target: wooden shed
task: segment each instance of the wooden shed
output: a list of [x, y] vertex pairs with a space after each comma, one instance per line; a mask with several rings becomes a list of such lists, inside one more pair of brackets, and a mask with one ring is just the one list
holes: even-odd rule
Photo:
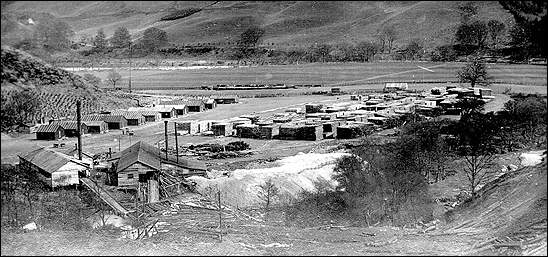
[[91, 115], [85, 115], [82, 117], [82, 121], [103, 121], [108, 124], [107, 125], [108, 129], [121, 129], [125, 127], [127, 127], [127, 120], [121, 115], [99, 114], [93, 114]]
[[188, 108], [188, 112], [202, 112], [206, 110], [205, 104], [204, 101], [197, 99], [195, 100], [189, 100], [185, 101], [185, 103]]
[[58, 124], [49, 124], [47, 125], [42, 125], [37, 128], [36, 133], [36, 139], [39, 140], [57, 140], [65, 136], [65, 132], [63, 128]]
[[86, 129], [85, 133], [103, 133], [108, 132], [108, 126], [106, 122], [102, 121], [82, 121], [83, 126], [85, 123], [85, 129]]
[[159, 176], [161, 171], [168, 171], [178, 173], [184, 176], [199, 175], [205, 175], [206, 168], [205, 164], [199, 161], [191, 160], [183, 157], [179, 157], [179, 161], [176, 157], [169, 156], [167, 160], [162, 152], [157, 148], [141, 141], [139, 141], [116, 155], [107, 161], [117, 161], [115, 168], [117, 180], [117, 186], [124, 188], [137, 190], [139, 198], [144, 199], [149, 202], [154, 202], [159, 200]]
[[238, 103], [238, 96], [234, 95], [220, 95], [219, 96], [215, 96], [211, 97], [218, 103], [216, 104], [229, 104]]
[[146, 123], [147, 122], [152, 122], [159, 121], [161, 118], [161, 114], [157, 111], [154, 110], [154, 108], [140, 107], [131, 107], [127, 109], [130, 112], [136, 112], [140, 114], [144, 117]]
[[206, 110], [207, 109], [213, 109], [217, 107], [217, 102], [213, 99], [206, 99], [204, 102]]
[[213, 131], [215, 136], [228, 136], [232, 135], [233, 127], [234, 126], [230, 123], [226, 122], [222, 122], [220, 123], [212, 124], [211, 126], [211, 130]]
[[189, 108], [187, 105], [187, 101], [183, 100], [175, 100], [171, 101], [163, 101], [158, 104], [158, 106], [167, 107], [171, 107], [175, 109], [175, 113], [178, 115], [184, 115], [188, 113], [189, 112]]
[[[51, 121], [50, 124], [57, 124], [63, 128], [65, 133], [65, 136], [70, 137], [74, 137], [78, 136], [77, 131], [78, 131], [77, 124], [78, 126], [77, 121]], [[82, 135], [86, 133], [87, 130], [87, 126], [82, 122], [81, 126], [80, 131]]]
[[81, 174], [86, 174], [90, 168], [89, 166], [82, 162], [65, 154], [44, 148], [40, 148], [19, 156], [21, 166], [35, 172], [39, 179], [49, 186], [53, 188], [61, 186], [66, 186], [77, 185], [81, 182], [79, 180]]

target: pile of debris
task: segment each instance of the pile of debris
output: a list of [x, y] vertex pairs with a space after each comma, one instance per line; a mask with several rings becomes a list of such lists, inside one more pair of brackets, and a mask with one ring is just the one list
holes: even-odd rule
[[220, 159], [242, 157], [248, 156], [253, 154], [253, 152], [249, 150], [250, 146], [243, 141], [234, 141], [236, 142], [231, 142], [225, 145], [219, 144], [203, 144], [182, 146], [181, 149], [182, 155], [191, 156], [202, 156], [198, 159]]

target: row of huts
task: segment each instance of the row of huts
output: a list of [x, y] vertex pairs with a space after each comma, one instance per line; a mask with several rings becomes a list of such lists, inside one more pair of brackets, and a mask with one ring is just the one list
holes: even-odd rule
[[[217, 104], [229, 104], [238, 102], [238, 96], [222, 95], [204, 99], [190, 99], [182, 100], [162, 101], [150, 107], [131, 107], [126, 110], [103, 111], [97, 114], [84, 115], [82, 118], [81, 129], [81, 134], [105, 133], [111, 130], [123, 129], [129, 126], [140, 126], [147, 122], [153, 122], [168, 118], [173, 118], [193, 112], [202, 112], [211, 109], [216, 108]], [[51, 120], [48, 124], [39, 126], [36, 130], [36, 138], [39, 140], [57, 140], [63, 137], [77, 137], [77, 122], [74, 120]]]

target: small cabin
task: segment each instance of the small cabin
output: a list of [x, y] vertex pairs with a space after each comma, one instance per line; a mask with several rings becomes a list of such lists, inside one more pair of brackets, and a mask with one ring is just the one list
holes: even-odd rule
[[40, 148], [19, 156], [21, 166], [25, 169], [33, 171], [38, 178], [47, 185], [52, 188], [63, 186], [68, 186], [77, 185], [80, 183], [79, 178], [89, 172], [90, 166], [68, 155], [48, 149]]
[[85, 133], [91, 134], [95, 134], [99, 133], [101, 134], [107, 132], [108, 132], [108, 124], [103, 121], [82, 121], [82, 125], [86, 124], [85, 125]]
[[202, 112], [206, 110], [206, 108], [205, 103], [201, 100], [188, 100], [187, 102], [186, 100], [186, 105], [188, 108], [188, 112]]
[[[74, 137], [78, 136], [78, 125], [77, 121], [52, 121], [51, 124], [57, 124], [63, 128], [65, 133], [65, 136], [70, 137]], [[87, 130], [87, 126], [83, 123], [81, 123], [80, 133], [83, 135]]]
[[37, 128], [36, 133], [36, 139], [39, 140], [57, 140], [65, 136], [65, 132], [63, 128], [58, 124], [49, 124], [47, 125], [42, 125]]

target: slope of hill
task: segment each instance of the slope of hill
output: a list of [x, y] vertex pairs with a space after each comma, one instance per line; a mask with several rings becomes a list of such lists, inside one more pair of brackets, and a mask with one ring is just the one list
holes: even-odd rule
[[[429, 1], [377, 2], [282, 1], [272, 2], [225, 1], [218, 2], [206, 1], [171, 2], [167, 1], [123, 1], [51, 2], [15, 1], [2, 8], [2, 22], [6, 24], [2, 26], [2, 39], [15, 31], [9, 27], [19, 26], [29, 17], [38, 16], [38, 13], [47, 12], [68, 23], [76, 33], [75, 39], [84, 35], [93, 36], [99, 28], [103, 28], [108, 36], [112, 35], [115, 29], [120, 26], [126, 26], [137, 39], [147, 27], [157, 27], [167, 31], [171, 42], [178, 44], [186, 43], [234, 41], [238, 34], [251, 25], [258, 25], [264, 28], [266, 32], [263, 41], [267, 43], [307, 45], [314, 43], [329, 43], [346, 42], [351, 43], [363, 40], [374, 40], [377, 30], [386, 26], [394, 26], [398, 34], [395, 44], [404, 44], [414, 38], [422, 39], [428, 45], [433, 45], [450, 42], [456, 25], [459, 21], [458, 5], [462, 2]], [[478, 16], [483, 19], [497, 19], [509, 25], [513, 17], [494, 1], [476, 3], [481, 7]], [[182, 10], [186, 8], [204, 8], [200, 11], [184, 18], [166, 21], [160, 19], [176, 10]]]
[[460, 224], [444, 232], [449, 233], [474, 234], [480, 236], [476, 247], [472, 250], [471, 254], [508, 254], [545, 255], [547, 250], [546, 244], [547, 236], [547, 163], [545, 158], [542, 163], [535, 166], [522, 168], [506, 174], [484, 186], [479, 192], [479, 198], [466, 203], [454, 210], [453, 219], [453, 224]]
[[7, 46], [2, 46], [1, 51], [1, 80], [2, 94], [8, 94], [14, 90], [36, 89], [42, 106], [39, 113], [33, 118], [38, 121], [42, 118], [57, 117], [62, 117], [68, 115], [74, 115], [76, 100], [82, 100], [83, 113], [90, 113], [105, 109], [115, 109], [135, 105], [136, 101], [131, 100], [131, 98], [121, 98], [119, 94], [107, 93], [101, 89], [90, 85], [80, 76], [64, 70], [56, 68], [47, 63], [24, 52]]

